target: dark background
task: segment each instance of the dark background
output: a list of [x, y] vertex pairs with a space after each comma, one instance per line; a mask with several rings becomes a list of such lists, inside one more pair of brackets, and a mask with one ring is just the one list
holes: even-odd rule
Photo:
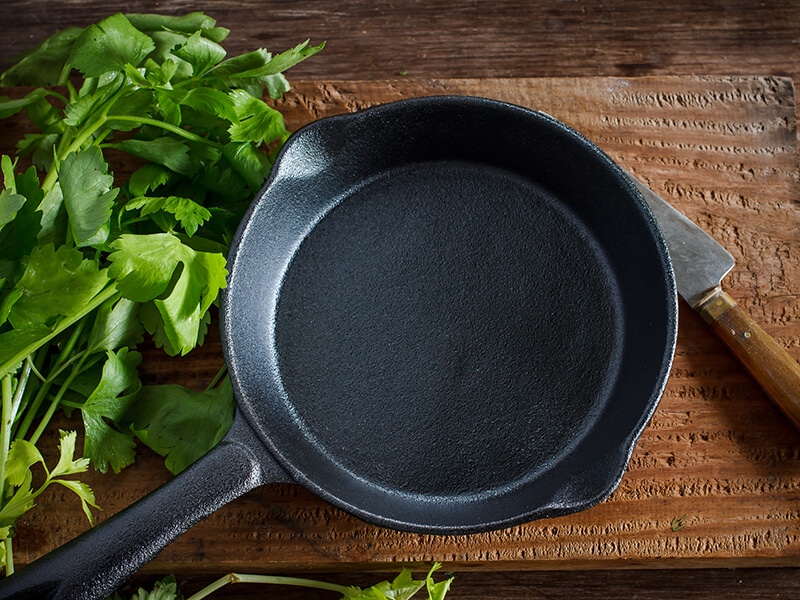
[[314, 42], [328, 41], [325, 52], [295, 69], [294, 77], [351, 78], [388, 78], [403, 72], [415, 77], [545, 77], [680, 75], [797, 75], [800, 71], [800, 2], [788, 0], [634, 0], [435, 0], [334, 0], [197, 0], [133, 0], [123, 4], [99, 0], [6, 0], [0, 13], [0, 60], [9, 57], [66, 25], [84, 26], [116, 11], [179, 13], [202, 10], [233, 31], [225, 44], [232, 54], [260, 47], [280, 51], [308, 37]]

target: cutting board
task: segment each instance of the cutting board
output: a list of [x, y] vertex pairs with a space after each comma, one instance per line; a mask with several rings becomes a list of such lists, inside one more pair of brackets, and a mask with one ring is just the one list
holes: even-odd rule
[[[165, 549], [146, 569], [151, 572], [203, 572], [383, 569], [398, 561], [419, 564], [437, 560], [454, 569], [555, 569], [582, 568], [800, 565], [800, 433], [794, 429], [695, 314], [681, 302], [677, 351], [664, 397], [633, 454], [619, 488], [604, 502], [580, 514], [539, 521], [491, 533], [445, 537], [400, 533], [367, 525], [324, 503], [296, 485], [267, 485], [225, 507]], [[277, 103], [292, 130], [311, 120], [401, 98], [438, 94], [466, 94], [490, 97], [545, 111], [580, 131], [726, 246], [737, 262], [727, 281], [728, 292], [798, 360], [800, 353], [800, 216], [795, 98], [792, 80], [772, 77], [639, 78], [341, 81], [295, 82], [294, 90]], [[65, 542], [88, 527], [74, 496], [55, 492], [44, 497], [20, 524], [14, 548], [20, 565]], [[169, 478], [159, 459], [142, 450], [138, 463], [115, 476], [89, 475], [105, 519]], [[180, 383], [202, 389], [222, 364], [218, 337], [212, 335], [204, 347], [180, 361], [166, 359], [154, 348], [145, 348], [144, 379], [150, 383]], [[2, 126], [5, 149], [25, 129], [22, 119]]]

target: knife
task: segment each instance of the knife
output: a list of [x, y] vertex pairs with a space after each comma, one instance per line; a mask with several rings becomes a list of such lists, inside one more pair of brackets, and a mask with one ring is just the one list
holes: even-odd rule
[[640, 181], [631, 176], [631, 180], [641, 193], [649, 206], [666, 241], [675, 276], [678, 292], [694, 310], [698, 312], [766, 392], [800, 430], [800, 365], [776, 341], [751, 319], [721, 287], [722, 280], [734, 266], [734, 259], [719, 243]]

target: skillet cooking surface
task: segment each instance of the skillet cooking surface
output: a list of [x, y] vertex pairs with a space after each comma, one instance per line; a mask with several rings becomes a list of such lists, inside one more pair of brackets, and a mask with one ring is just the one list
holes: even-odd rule
[[[529, 476], [577, 442], [604, 407], [616, 373], [621, 340], [619, 291], [611, 269], [591, 233], [545, 191], [509, 172], [443, 161], [390, 172], [354, 191], [312, 231], [295, 256], [282, 287], [277, 313], [276, 346], [284, 387], [306, 437], [328, 450], [333, 460], [378, 485], [411, 493], [452, 495], [479, 494]], [[589, 308], [593, 319], [574, 319]]]
[[373, 523], [417, 531], [462, 532], [481, 530], [586, 508], [607, 496], [619, 481], [632, 448], [661, 395], [674, 348], [676, 313], [674, 286], [663, 242], [640, 197], [613, 163], [585, 139], [545, 115], [486, 100], [444, 97], [407, 101], [317, 122], [297, 133], [286, 146], [234, 243], [224, 310], [226, 353], [242, 411], [279, 463], [293, 478], [328, 500]]

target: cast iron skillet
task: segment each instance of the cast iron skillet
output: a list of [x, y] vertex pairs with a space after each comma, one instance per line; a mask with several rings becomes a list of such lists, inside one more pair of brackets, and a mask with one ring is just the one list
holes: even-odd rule
[[241, 226], [229, 257], [230, 276], [221, 311], [225, 354], [239, 405], [234, 425], [222, 443], [187, 471], [117, 516], [5, 580], [0, 598], [103, 598], [169, 542], [209, 513], [263, 482], [296, 481], [329, 502], [373, 524], [403, 530], [439, 534], [470, 534], [585, 509], [604, 499], [618, 484], [633, 446], [653, 412], [664, 387], [673, 355], [677, 320], [675, 288], [666, 247], [645, 204], [624, 173], [591, 142], [547, 115], [490, 100], [466, 97], [439, 97], [404, 101], [314, 122], [291, 137]]

